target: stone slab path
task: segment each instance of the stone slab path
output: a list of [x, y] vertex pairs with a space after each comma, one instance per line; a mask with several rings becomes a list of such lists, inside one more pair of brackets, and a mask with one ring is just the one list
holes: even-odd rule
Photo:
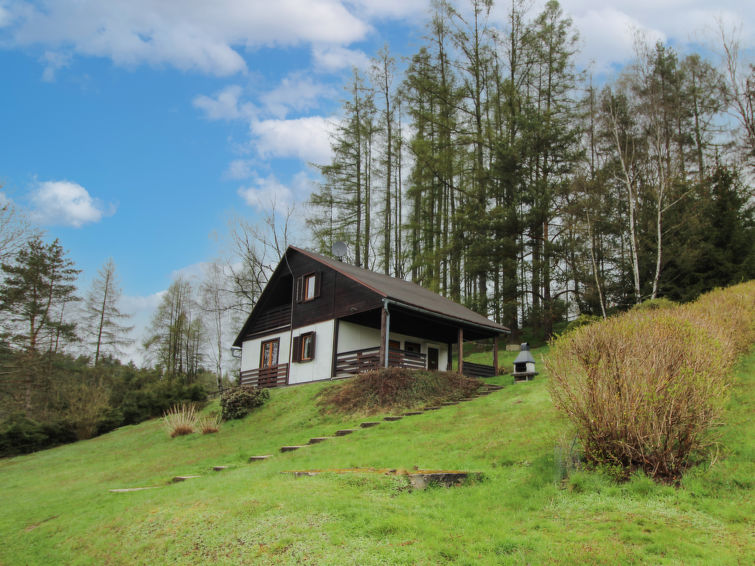
[[[427, 484], [438, 483], [449, 485], [457, 485], [467, 477], [467, 472], [454, 472], [440, 471], [434, 472], [420, 471], [416, 473], [409, 474], [412, 487], [416, 489], [423, 489]], [[404, 417], [420, 415], [428, 411], [433, 411], [471, 401], [484, 397], [496, 391], [503, 389], [503, 385], [485, 384], [472, 396], [463, 398], [458, 401], [443, 402], [440, 406], [427, 406], [420, 410], [404, 412], [401, 416], [396, 415], [383, 417], [383, 422], [394, 422], [400, 420]], [[329, 440], [348, 435], [358, 431], [360, 429], [342, 429], [335, 431], [334, 436], [312, 437], [306, 445], [295, 445], [283, 446], [278, 450], [282, 453], [291, 452]], [[113, 493], [133, 492], [159, 488], [161, 486], [145, 486], [141, 487], [110, 489], [109, 491]], [[249, 456], [248, 463], [264, 461], [272, 458], [273, 454]], [[170, 483], [176, 483], [201, 477], [197, 475], [174, 476]], [[359, 424], [362, 429], [372, 428], [382, 423], [380, 421], [366, 421]], [[299, 471], [297, 472], [283, 472], [301, 476], [322, 473], [321, 471]], [[231, 467], [226, 465], [212, 466], [213, 471], [221, 471]], [[394, 473], [397, 471], [390, 469], [388, 473]]]

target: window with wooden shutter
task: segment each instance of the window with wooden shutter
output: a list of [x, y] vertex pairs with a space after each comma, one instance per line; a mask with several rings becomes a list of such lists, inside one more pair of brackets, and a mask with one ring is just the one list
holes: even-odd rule
[[300, 363], [314, 360], [315, 354], [315, 332], [307, 332], [295, 337], [292, 344], [293, 352], [292, 361]]

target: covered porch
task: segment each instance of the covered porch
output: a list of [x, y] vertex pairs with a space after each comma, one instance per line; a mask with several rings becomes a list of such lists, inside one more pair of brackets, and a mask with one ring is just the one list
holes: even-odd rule
[[[386, 299], [383, 303], [383, 307], [349, 315], [335, 321], [332, 377], [342, 377], [381, 367], [400, 367], [410, 369], [440, 369], [449, 371], [453, 370], [454, 344], [457, 353], [459, 373], [472, 377], [491, 377], [498, 374], [497, 348], [499, 336], [507, 330], [463, 320], [417, 307]], [[494, 343], [494, 354], [493, 365], [476, 364], [463, 361], [465, 342], [492, 338]], [[352, 332], [353, 325], [372, 330], [356, 341], [339, 337], [339, 330]]]

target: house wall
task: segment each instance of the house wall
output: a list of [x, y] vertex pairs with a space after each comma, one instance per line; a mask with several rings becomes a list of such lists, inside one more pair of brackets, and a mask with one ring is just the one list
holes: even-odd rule
[[313, 360], [304, 362], [295, 362], [290, 365], [289, 376], [289, 384], [300, 383], [331, 378], [334, 320], [303, 326], [294, 330], [292, 335], [295, 337], [308, 332], [315, 332], [315, 348]]
[[289, 363], [289, 374], [288, 383], [292, 384], [327, 379], [331, 377], [334, 320], [303, 326], [293, 330], [293, 337], [309, 332], [315, 332], [315, 346], [314, 359], [310, 361], [290, 363], [291, 332], [287, 331], [247, 340], [242, 345], [241, 372], [259, 368], [261, 343], [277, 338], [280, 340], [278, 360], [279, 364]]
[[[342, 320], [339, 325], [337, 352], [341, 353], [354, 350], [375, 347], [379, 347], [381, 338], [379, 329], [359, 325]], [[421, 352], [426, 355], [429, 347], [434, 347], [439, 350], [438, 365], [440, 370], [446, 370], [448, 359], [448, 349], [447, 344], [428, 340], [420, 337], [391, 332], [389, 340], [397, 340], [401, 342], [401, 349], [405, 349], [406, 340], [421, 344]]]
[[242, 345], [241, 368], [241, 372], [259, 368], [260, 358], [260, 349], [262, 342], [277, 338], [280, 338], [279, 353], [278, 359], [280, 363], [288, 363], [289, 359], [290, 343], [290, 331], [276, 333], [244, 341]]

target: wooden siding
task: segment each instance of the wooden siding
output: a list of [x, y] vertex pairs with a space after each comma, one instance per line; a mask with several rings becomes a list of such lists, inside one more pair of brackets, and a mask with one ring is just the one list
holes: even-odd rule
[[288, 363], [282, 363], [271, 367], [254, 369], [240, 372], [240, 384], [243, 386], [249, 386], [259, 388], [271, 388], [288, 384]]
[[289, 261], [295, 277], [315, 272], [319, 278], [319, 295], [316, 299], [294, 304], [293, 327], [297, 328], [311, 324], [381, 307], [382, 300], [379, 295], [350, 279], [320, 263], [299, 253], [293, 253]]

